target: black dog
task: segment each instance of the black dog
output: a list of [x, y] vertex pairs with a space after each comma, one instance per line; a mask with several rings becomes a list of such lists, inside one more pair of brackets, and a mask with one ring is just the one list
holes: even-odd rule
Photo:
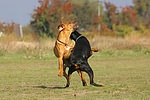
[[85, 37], [78, 32], [76, 31], [72, 32], [72, 33], [70, 37], [72, 39], [76, 42], [73, 50], [71, 54], [70, 63], [69, 65], [68, 78], [69, 76], [66, 87], [69, 87], [70, 83], [70, 79], [71, 75], [73, 72], [78, 70], [81, 71], [85, 71], [87, 74], [88, 72], [88, 74], [90, 78], [90, 84], [96, 86], [103, 87], [105, 86], [94, 83], [94, 79], [93, 81], [94, 76], [93, 71], [89, 65], [87, 61], [88, 59], [92, 54], [92, 52], [90, 44], [86, 37]]

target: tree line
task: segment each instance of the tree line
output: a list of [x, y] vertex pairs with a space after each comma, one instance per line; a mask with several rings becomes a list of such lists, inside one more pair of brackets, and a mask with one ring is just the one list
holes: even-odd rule
[[[99, 0], [38, 0], [38, 1], [40, 5], [34, 9], [33, 8], [34, 12], [31, 15], [32, 19], [30, 23], [30, 27], [34, 30], [36, 34], [42, 37], [46, 36], [49, 37], [56, 37], [58, 33], [58, 31], [57, 27], [60, 23], [61, 17], [64, 17], [64, 22], [78, 20], [79, 29], [83, 31], [98, 31], [92, 33], [107, 35], [117, 36], [121, 36], [123, 37], [131, 33], [131, 31], [138, 31], [141, 35], [145, 35], [149, 33], [150, 25], [150, 0], [132, 0], [132, 1], [134, 5], [132, 6], [118, 7], [112, 3], [108, 2], [99, 2]], [[13, 24], [5, 23], [1, 23], [0, 21], [0, 30], [2, 31], [6, 30], [7, 31], [11, 31]], [[29, 29], [29, 25], [26, 26], [25, 29]]]
[[55, 37], [57, 34], [57, 27], [60, 23], [61, 17], [64, 17], [64, 22], [69, 21], [78, 20], [79, 23], [78, 24], [81, 28], [85, 29], [89, 28], [92, 24], [94, 17], [97, 13], [97, 9], [95, 9], [95, 7], [96, 3], [94, 3], [89, 0], [75, 0], [77, 1], [71, 0], [39, 0], [40, 6], [35, 9], [34, 8], [34, 13], [32, 15], [33, 21], [31, 21], [31, 25], [34, 30], [35, 30], [37, 34], [41, 36], [44, 35], [52, 37]]

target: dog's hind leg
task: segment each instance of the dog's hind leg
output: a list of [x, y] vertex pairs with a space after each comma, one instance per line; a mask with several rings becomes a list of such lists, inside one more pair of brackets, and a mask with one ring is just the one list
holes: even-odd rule
[[78, 73], [81, 78], [83, 85], [84, 86], [89, 86], [87, 83], [83, 74], [83, 71], [77, 70]]
[[66, 87], [69, 87], [70, 83], [71, 75], [73, 72], [77, 70], [74, 65], [70, 66], [69, 67], [68, 74], [68, 78]]
[[65, 70], [66, 70], [67, 67], [64, 63], [64, 65], [63, 68], [64, 66], [63, 71], [63, 75], [66, 79], [67, 81], [68, 79], [68, 75], [67, 75]]
[[89, 86], [86, 81], [84, 76], [83, 71], [78, 70], [79, 68], [80, 67], [76, 64], [74, 64], [74, 66], [78, 73], [81, 78], [83, 85], [84, 86]]
[[96, 84], [93, 79], [94, 79], [94, 74], [92, 69], [87, 62], [81, 65], [81, 70], [85, 71], [89, 76], [90, 78], [90, 84], [98, 87], [105, 87], [102, 85]]
[[66, 68], [70, 66], [69, 65], [70, 59], [66, 59], [64, 60], [63, 61], [63, 75], [66, 79], [68, 82], [68, 75], [66, 73]]

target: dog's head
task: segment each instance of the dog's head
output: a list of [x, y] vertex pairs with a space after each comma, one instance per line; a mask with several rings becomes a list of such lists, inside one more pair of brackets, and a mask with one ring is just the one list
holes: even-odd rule
[[78, 22], [76, 21], [72, 21], [74, 22], [67, 22], [63, 24], [61, 21], [61, 23], [58, 27], [59, 32], [64, 30], [72, 32], [78, 29], [79, 27], [77, 25]]

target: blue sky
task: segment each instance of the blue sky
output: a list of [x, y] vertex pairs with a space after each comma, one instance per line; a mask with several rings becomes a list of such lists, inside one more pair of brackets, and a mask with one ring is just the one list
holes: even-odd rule
[[[0, 0], [0, 21], [3, 22], [12, 22], [12, 21], [18, 24], [23, 24], [21, 25], [25, 26], [30, 23], [31, 17], [31, 15], [29, 14], [33, 13], [33, 9], [38, 6], [39, 6], [38, 0]], [[103, 2], [105, 1], [107, 2], [109, 1], [119, 7], [119, 6], [123, 6], [125, 7], [127, 5], [133, 5], [132, 2], [132, 0], [99, 0]]]

